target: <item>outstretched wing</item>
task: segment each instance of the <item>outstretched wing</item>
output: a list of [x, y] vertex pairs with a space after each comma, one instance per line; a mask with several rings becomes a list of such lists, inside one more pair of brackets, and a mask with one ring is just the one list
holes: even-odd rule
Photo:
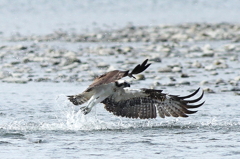
[[112, 96], [101, 102], [105, 105], [105, 109], [111, 112], [115, 115], [124, 117], [145, 119], [152, 118], [156, 118], [157, 114], [164, 119], [165, 116], [182, 117], [188, 117], [187, 113], [188, 114], [192, 114], [198, 112], [189, 110], [190, 109], [197, 108], [204, 104], [204, 102], [195, 105], [191, 105], [192, 103], [196, 103], [202, 99], [204, 92], [198, 98], [193, 100], [189, 100], [189, 98], [193, 97], [199, 92], [200, 88], [199, 88], [194, 92], [187, 96], [169, 95], [162, 93], [162, 90], [146, 89], [142, 89], [137, 92], [136, 91], [132, 92], [131, 90], [127, 91], [120, 95], [121, 97], [116, 100], [116, 97]]
[[151, 64], [152, 63], [147, 64], [148, 60], [147, 58], [142, 64], [138, 64], [130, 73], [129, 70], [125, 71], [116, 70], [108, 72], [96, 78], [93, 83], [89, 86], [87, 90], [91, 90], [92, 88], [103, 84], [107, 84], [113, 82], [114, 82], [122, 78], [127, 76], [135, 78], [133, 75], [136, 74], [138, 74], [142, 72], [148, 68]]

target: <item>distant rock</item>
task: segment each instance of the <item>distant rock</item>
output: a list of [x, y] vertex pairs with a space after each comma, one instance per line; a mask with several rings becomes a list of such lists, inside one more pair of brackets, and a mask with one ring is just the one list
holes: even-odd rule
[[163, 68], [159, 68], [158, 71], [159, 72], [163, 72], [164, 73], [168, 72], [172, 72], [172, 68], [168, 67], [161, 67]]
[[161, 62], [162, 61], [160, 57], [154, 57], [156, 58], [152, 58], [148, 61]]
[[136, 80], [145, 80], [145, 76], [142, 74], [137, 74], [136, 76], [135, 74]]
[[1, 81], [8, 83], [19, 83], [24, 84], [28, 82], [28, 79], [21, 78], [15, 77], [9, 77], [5, 78]]
[[215, 91], [210, 88], [206, 87], [208, 88], [204, 88], [203, 91], [207, 93], [215, 93]]

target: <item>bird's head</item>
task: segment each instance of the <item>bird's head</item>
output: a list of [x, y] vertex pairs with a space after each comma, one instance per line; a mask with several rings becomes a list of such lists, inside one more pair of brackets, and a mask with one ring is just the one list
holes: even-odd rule
[[115, 82], [115, 85], [118, 87], [123, 87], [121, 88], [130, 87], [130, 84], [127, 82], [123, 80], [119, 80]]

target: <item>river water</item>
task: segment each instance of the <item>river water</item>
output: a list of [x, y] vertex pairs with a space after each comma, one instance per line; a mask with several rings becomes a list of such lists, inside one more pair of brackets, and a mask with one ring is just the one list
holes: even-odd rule
[[[181, 158], [218, 158], [238, 158], [240, 151], [240, 119], [239, 96], [234, 96], [230, 93], [218, 94], [206, 94], [204, 98], [206, 104], [198, 109], [197, 113], [185, 119], [181, 118], [177, 119], [172, 118], [148, 120], [140, 120], [128, 119], [116, 117], [104, 110], [103, 105], [98, 105], [89, 115], [85, 116], [78, 112], [79, 107], [75, 107], [67, 101], [66, 97], [69, 93], [82, 90], [86, 87], [85, 84], [69, 83], [45, 83], [13, 84], [1, 83], [1, 107], [0, 142], [1, 150], [0, 154], [1, 158], [88, 158]], [[169, 91], [179, 93], [176, 91], [170, 87]]]

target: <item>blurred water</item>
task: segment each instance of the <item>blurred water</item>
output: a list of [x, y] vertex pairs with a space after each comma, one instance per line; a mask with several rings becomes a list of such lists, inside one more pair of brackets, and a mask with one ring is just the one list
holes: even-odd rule
[[134, 0], [130, 1], [126, 0], [119, 1], [103, 0], [99, 1], [95, 0], [50, 0], [52, 1], [42, 0], [35, 1], [27, 0], [0, 0], [0, 32], [5, 35], [20, 33], [21, 34], [44, 34], [59, 30], [82, 32], [98, 29], [111, 29], [124, 26], [130, 23], [137, 25], [148, 25], [171, 24], [191, 22], [206, 22], [210, 23], [223, 22], [228, 22], [239, 23], [240, 21], [239, 17], [240, 13], [240, 1], [236, 0], [227, 1], [225, 0], [210, 1], [206, 0], [177, 0], [179, 1], [171, 0]]
[[[99, 104], [89, 115], [85, 116], [78, 112], [79, 107], [75, 107], [67, 101], [66, 95], [81, 91], [86, 88], [86, 82], [81, 84], [73, 83], [43, 83], [13, 84], [1, 83], [0, 120], [0, 145], [1, 149], [0, 154], [1, 158], [35, 158], [123, 158], [199, 158], [200, 153], [202, 158], [238, 158], [240, 154], [240, 121], [239, 97], [229, 93], [219, 94], [206, 94], [204, 100], [207, 101], [205, 105], [198, 109], [199, 111], [188, 118], [182, 118], [176, 119], [172, 118], [148, 120], [136, 120], [116, 117], [104, 110], [103, 105]], [[183, 90], [169, 87], [168, 91], [177, 94]], [[220, 100], [224, 98], [229, 100]]]

